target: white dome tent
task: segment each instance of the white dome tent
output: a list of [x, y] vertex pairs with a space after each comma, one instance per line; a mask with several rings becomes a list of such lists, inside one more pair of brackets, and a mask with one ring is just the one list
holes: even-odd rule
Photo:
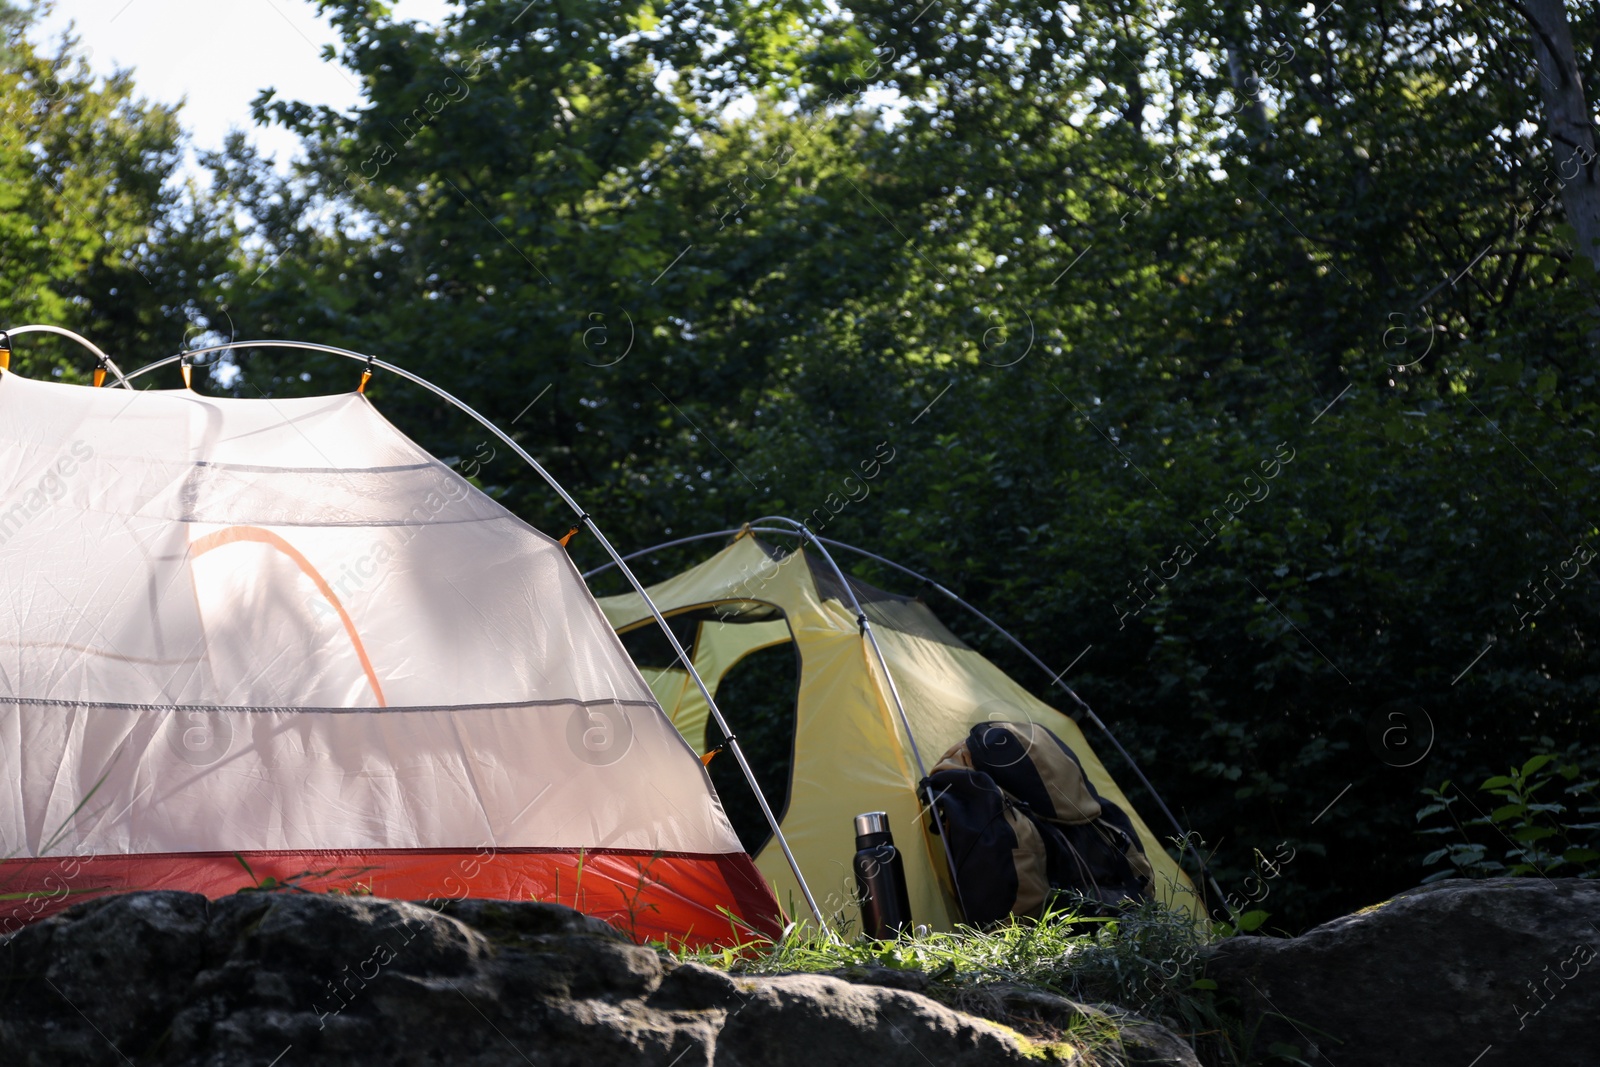
[[671, 725], [558, 542], [528, 526], [390, 425], [362, 392], [298, 399], [212, 398], [185, 389], [132, 390], [132, 378], [192, 357], [239, 348], [292, 347], [341, 355], [390, 372], [429, 389], [474, 417], [543, 476], [620, 565], [592, 518], [511, 438], [442, 389], [394, 365], [349, 351], [295, 342], [236, 342], [177, 355], [126, 375], [90, 345], [123, 389], [28, 380], [0, 366], [0, 601], [12, 623], [0, 651], [0, 928], [42, 916], [90, 893], [174, 887], [216, 895], [261, 883], [415, 898], [554, 899], [611, 920], [638, 937], [713, 944], [776, 931], [781, 918], [769, 888], [740, 847], [700, 761]]

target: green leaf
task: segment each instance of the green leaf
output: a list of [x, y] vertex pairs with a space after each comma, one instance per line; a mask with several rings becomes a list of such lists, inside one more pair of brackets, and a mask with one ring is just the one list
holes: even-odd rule
[[1518, 829], [1511, 834], [1512, 839], [1521, 843], [1529, 843], [1550, 838], [1557, 835], [1557, 830], [1545, 827], [1526, 826]]
[[632, 20], [635, 27], [642, 32], [648, 32], [655, 29], [660, 21], [651, 5], [645, 4], [637, 10]]
[[1496, 809], [1488, 815], [1489, 822], [1497, 824], [1504, 822], [1511, 818], [1525, 814], [1526, 806], [1522, 804], [1509, 804]]
[[1451, 846], [1451, 862], [1459, 866], [1473, 866], [1480, 863], [1487, 850], [1485, 845], [1474, 843], [1465, 843]]
[[1505, 776], [1496, 776], [1488, 779], [1480, 786], [1480, 790], [1487, 790], [1509, 786], [1515, 782], [1512, 778]]
[[1268, 1049], [1269, 1053], [1276, 1058], [1284, 1060], [1291, 1064], [1307, 1067], [1307, 1062], [1302, 1056], [1302, 1051], [1298, 1046], [1282, 1042], [1273, 1042]]
[[1251, 932], [1259, 928], [1269, 917], [1270, 913], [1263, 910], [1253, 910], [1239, 915], [1236, 925], [1241, 932]]
[[1556, 758], [1548, 753], [1532, 756], [1523, 766], [1520, 773], [1524, 778], [1543, 767]]

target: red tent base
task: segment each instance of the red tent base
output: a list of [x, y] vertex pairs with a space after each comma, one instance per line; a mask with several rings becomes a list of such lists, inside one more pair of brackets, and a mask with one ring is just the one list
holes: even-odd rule
[[750, 858], [742, 853], [709, 855], [621, 850], [481, 849], [472, 850], [331, 850], [66, 856], [0, 861], [0, 934], [84, 900], [114, 892], [167, 889], [202, 893], [214, 899], [243, 889], [280, 887], [316, 892], [336, 891], [410, 900], [474, 898], [559, 903], [607, 921], [640, 942], [659, 941], [675, 946], [738, 945], [758, 935], [775, 938], [782, 928], [778, 904]]

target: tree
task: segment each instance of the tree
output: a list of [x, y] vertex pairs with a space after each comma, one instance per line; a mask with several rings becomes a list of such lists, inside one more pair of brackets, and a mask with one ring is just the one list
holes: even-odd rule
[[1512, 5], [1523, 15], [1532, 34], [1532, 45], [1547, 124], [1547, 133], [1553, 149], [1562, 202], [1575, 235], [1573, 248], [1600, 268], [1600, 161], [1597, 157], [1593, 116], [1585, 95], [1582, 74], [1574, 52], [1572, 35], [1563, 0], [1511, 0]]
[[[129, 75], [118, 72], [98, 83], [78, 54], [75, 40], [63, 37], [54, 55], [42, 55], [23, 37], [25, 23], [14, 18], [7, 24], [5, 65], [0, 72], [0, 320], [14, 325], [34, 321], [76, 328], [118, 359], [136, 364], [176, 350], [193, 324], [195, 288], [223, 259], [230, 239], [201, 199], [175, 181], [181, 138], [175, 109], [138, 101]], [[33, 335], [18, 343], [15, 370], [85, 381], [92, 365], [78, 348]]]
[[[1594, 276], [1561, 236], [1526, 41], [1512, 12], [1436, 6], [1271, 10], [1239, 3], [998, 3], [965, 7], [880, 0], [836, 6], [594, 1], [554, 8], [478, 3], [427, 31], [354, 1], [329, 5], [368, 101], [349, 116], [266, 97], [260, 111], [304, 136], [310, 165], [279, 183], [239, 145], [217, 162], [219, 195], [256, 225], [217, 292], [244, 331], [320, 339], [401, 359], [484, 409], [569, 484], [620, 544], [643, 544], [786, 510], [935, 574], [1019, 631], [1116, 726], [1183, 815], [1221, 849], [1216, 868], [1228, 888], [1282, 839], [1306, 857], [1270, 907], [1291, 928], [1379, 899], [1418, 880], [1423, 851], [1411, 831], [1419, 786], [1494, 768], [1536, 731], [1564, 744], [1592, 733], [1600, 680], [1590, 659], [1598, 613], [1559, 565], [1599, 533], [1586, 509], [1595, 470], [1596, 368], [1586, 346]], [[398, 423], [547, 530], [571, 522], [543, 488], [432, 399], [380, 379], [369, 389]], [[349, 389], [357, 368], [255, 356], [232, 387], [248, 394]], [[837, 506], [839, 478], [885, 441], [897, 456], [865, 500]], [[979, 630], [960, 632], [1059, 703], [1033, 667]], [[1396, 712], [1428, 759], [1390, 751]], [[1577, 83], [1594, 77], [1592, 53], [1574, 49]], [[1587, 15], [1571, 20], [1573, 40], [1594, 35]]]

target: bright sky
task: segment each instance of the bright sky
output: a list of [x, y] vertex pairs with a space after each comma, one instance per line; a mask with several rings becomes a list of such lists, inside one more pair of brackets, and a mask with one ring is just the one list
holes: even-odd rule
[[[249, 103], [264, 87], [276, 88], [279, 97], [345, 109], [358, 103], [360, 93], [354, 78], [339, 65], [321, 60], [322, 47], [335, 41], [335, 33], [310, 0], [57, 0], [56, 8], [40, 20], [29, 37], [48, 48], [70, 24], [95, 73], [103, 75], [118, 67], [134, 69], [136, 89], [145, 97], [166, 103], [186, 101], [179, 118], [198, 149], [220, 149], [230, 128], [248, 129], [259, 148], [282, 164], [297, 151], [297, 139], [280, 128], [254, 128]], [[435, 22], [451, 8], [449, 0], [395, 0], [392, 5], [396, 19]]]

